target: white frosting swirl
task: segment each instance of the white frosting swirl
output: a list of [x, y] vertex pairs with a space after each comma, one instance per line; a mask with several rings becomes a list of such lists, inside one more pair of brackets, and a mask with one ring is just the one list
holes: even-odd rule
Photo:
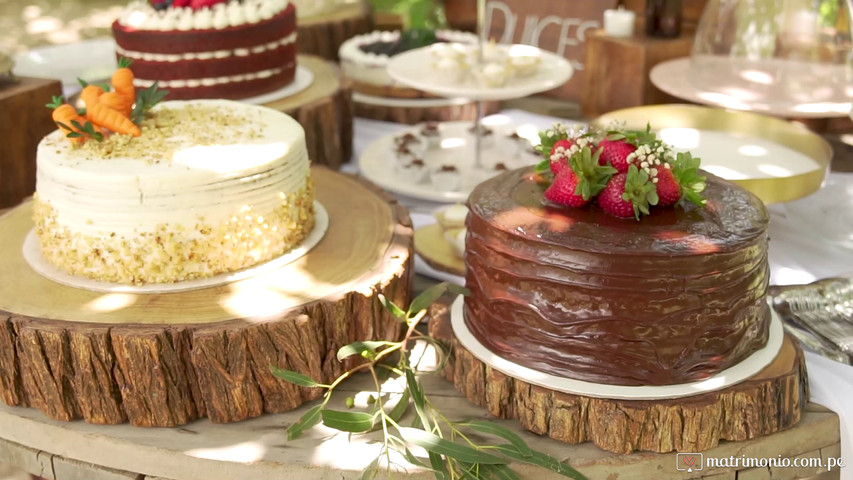
[[133, 0], [124, 10], [118, 20], [119, 24], [125, 26], [143, 30], [166, 31], [175, 29], [184, 31], [191, 30], [201, 30], [213, 28], [220, 29], [258, 22], [269, 19], [283, 11], [290, 5], [290, 0], [230, 0], [226, 3], [194, 10], [188, 7], [182, 8], [167, 8], [163, 10], [155, 10], [146, 0]]

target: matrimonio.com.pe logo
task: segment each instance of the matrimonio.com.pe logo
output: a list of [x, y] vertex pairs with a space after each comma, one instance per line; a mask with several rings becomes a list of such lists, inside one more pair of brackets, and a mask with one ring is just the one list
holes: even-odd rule
[[700, 471], [706, 468], [711, 469], [723, 468], [730, 469], [739, 469], [760, 467], [765, 468], [769, 467], [778, 468], [811, 468], [826, 471], [831, 471], [845, 466], [843, 458], [801, 457], [784, 457], [780, 454], [776, 457], [749, 457], [745, 455], [724, 457], [706, 457], [701, 453], [676, 453], [676, 470], [690, 473]]
[[691, 472], [703, 470], [704, 464], [704, 457], [702, 453], [677, 453], [676, 458], [676, 470], [678, 471]]

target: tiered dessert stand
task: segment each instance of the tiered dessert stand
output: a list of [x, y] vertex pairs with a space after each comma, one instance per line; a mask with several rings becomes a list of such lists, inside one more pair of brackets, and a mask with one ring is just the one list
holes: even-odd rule
[[[425, 168], [435, 170], [448, 164], [456, 168], [459, 178], [449, 180], [459, 184], [457, 188], [444, 189], [439, 185], [444, 180], [419, 179], [395, 167], [394, 150], [395, 134], [377, 140], [364, 151], [359, 161], [360, 172], [368, 179], [385, 189], [398, 195], [432, 202], [449, 203], [464, 202], [471, 190], [482, 181], [499, 173], [495, 166], [512, 169], [536, 163], [539, 159], [535, 153], [519, 144], [507, 146], [502, 144], [510, 132], [517, 133], [514, 126], [504, 125], [489, 127], [492, 145], [486, 147], [483, 135], [476, 133], [475, 125], [483, 125], [484, 102], [495, 102], [522, 97], [558, 87], [568, 81], [573, 73], [571, 65], [560, 56], [528, 46], [519, 45], [510, 47], [510, 56], [513, 52], [536, 56], [540, 59], [539, 67], [533, 75], [509, 79], [505, 85], [497, 87], [485, 87], [475, 82], [471, 76], [462, 82], [447, 78], [447, 74], [435, 70], [432, 65], [432, 46], [406, 52], [393, 57], [388, 66], [389, 75], [397, 82], [440, 97], [472, 99], [476, 102], [475, 122], [446, 122], [438, 126], [444, 129], [441, 145], [428, 150], [424, 154]], [[416, 249], [433, 267], [454, 274], [459, 274], [458, 263], [434, 251], [453, 254], [441, 246], [445, 241], [439, 228], [427, 227], [417, 234]], [[528, 139], [538, 142], [534, 131]]]
[[22, 242], [33, 226], [31, 218], [32, 203], [25, 203], [0, 217], [0, 243], [5, 254], [0, 261], [0, 398], [5, 405], [35, 408], [51, 419], [66, 421], [82, 419], [89, 423], [163, 427], [182, 425], [205, 416], [215, 423], [237, 422], [269, 413], [289, 411], [323, 393], [318, 390], [296, 387], [271, 375], [270, 365], [295, 370], [327, 383], [348, 367], [336, 359], [337, 349], [356, 340], [398, 338], [401, 325], [382, 309], [376, 297], [380, 294], [406, 305], [411, 287], [411, 223], [407, 211], [385, 194], [366, 182], [322, 168], [313, 168], [317, 199], [325, 208], [331, 221], [322, 241], [302, 258], [279, 268], [229, 284], [173, 293], [138, 294], [119, 289], [108, 293], [72, 288], [49, 280], [33, 271], [22, 256]]

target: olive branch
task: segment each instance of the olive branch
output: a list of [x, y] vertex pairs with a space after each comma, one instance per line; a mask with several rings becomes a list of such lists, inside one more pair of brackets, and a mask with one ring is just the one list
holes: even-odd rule
[[[392, 453], [398, 454], [412, 464], [431, 471], [437, 480], [474, 479], [516, 480], [520, 477], [508, 466], [513, 461], [539, 466], [575, 480], [586, 479], [580, 473], [553, 457], [530, 448], [521, 437], [503, 426], [488, 421], [474, 420], [454, 422], [446, 418], [429, 398], [420, 380], [422, 374], [410, 357], [410, 349], [418, 342], [425, 342], [434, 348], [439, 357], [439, 372], [448, 355], [443, 345], [417, 329], [426, 317], [428, 307], [446, 293], [467, 294], [467, 289], [443, 282], [428, 289], [415, 298], [406, 311], [381, 295], [379, 299], [385, 309], [407, 327], [402, 341], [360, 341], [341, 347], [337, 353], [339, 362], [355, 355], [366, 360], [342, 374], [329, 384], [322, 384], [303, 374], [275, 367], [269, 367], [276, 377], [303, 387], [326, 389], [322, 401], [308, 410], [299, 420], [289, 426], [286, 432], [289, 440], [297, 439], [307, 430], [322, 422], [326, 427], [353, 434], [361, 434], [382, 430], [382, 449], [362, 472], [359, 478], [365, 480], [376, 478], [384, 465], [389, 477], [392, 472]], [[375, 390], [368, 398], [368, 409], [354, 409], [356, 403], [352, 397], [345, 398], [349, 411], [332, 410], [328, 405], [337, 387], [356, 373], [363, 370], [371, 375]], [[394, 374], [404, 387], [399, 399], [393, 406], [387, 406], [381, 399], [385, 393], [381, 379]], [[474, 441], [472, 433], [486, 434], [500, 439], [494, 445], [482, 445]], [[414, 406], [414, 420], [409, 426], [403, 424], [403, 416]], [[427, 451], [427, 459], [419, 458], [411, 451], [414, 446]]]

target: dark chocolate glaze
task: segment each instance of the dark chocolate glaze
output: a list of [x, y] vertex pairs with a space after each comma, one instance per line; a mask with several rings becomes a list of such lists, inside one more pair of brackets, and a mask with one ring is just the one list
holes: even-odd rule
[[769, 327], [769, 308], [765, 300], [769, 277], [767, 257], [767, 213], [759, 199], [738, 186], [707, 173], [707, 207], [655, 208], [639, 221], [612, 217], [593, 204], [581, 209], [545, 204], [543, 186], [530, 167], [505, 173], [479, 185], [469, 197], [468, 235], [466, 242], [466, 282], [472, 294], [465, 301], [465, 324], [484, 346], [504, 358], [539, 371], [579, 380], [620, 385], [668, 385], [700, 380], [732, 366], [766, 344]]

